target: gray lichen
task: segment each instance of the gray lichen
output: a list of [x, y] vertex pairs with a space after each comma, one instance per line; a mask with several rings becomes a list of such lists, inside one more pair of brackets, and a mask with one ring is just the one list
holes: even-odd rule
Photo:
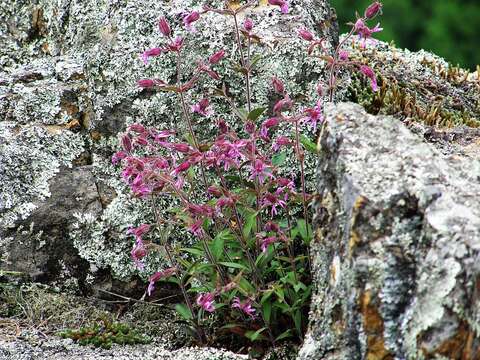
[[480, 273], [478, 262], [480, 255], [480, 209], [474, 200], [480, 195], [480, 162], [475, 158], [446, 156], [416, 135], [394, 118], [368, 116], [360, 106], [352, 104], [329, 105], [326, 110], [327, 120], [319, 140], [320, 151], [318, 181], [319, 194], [316, 213], [317, 239], [313, 247], [317, 291], [313, 298], [309, 340], [300, 354], [300, 359], [348, 359], [357, 358], [380, 359], [388, 358], [403, 359], [431, 358], [436, 356], [476, 358], [480, 341], [477, 324], [480, 310], [477, 286]]

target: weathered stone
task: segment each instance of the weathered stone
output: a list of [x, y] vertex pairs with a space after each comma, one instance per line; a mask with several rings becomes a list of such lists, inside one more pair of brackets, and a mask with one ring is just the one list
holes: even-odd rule
[[319, 138], [318, 196], [315, 219], [316, 237], [312, 246], [316, 291], [313, 297], [310, 328], [298, 359], [428, 359], [433, 358], [480, 359], [480, 208], [478, 201], [480, 194], [480, 162], [474, 158], [455, 155], [445, 155], [413, 133], [403, 124], [392, 117], [367, 115], [360, 105], [344, 103], [326, 107], [326, 122]]
[[[4, 250], [2, 266], [10, 266], [6, 260], [12, 259], [12, 247], [7, 245], [20, 243], [19, 227], [29, 228], [37, 207], [54, 206], [55, 202], [51, 187], [65, 167], [91, 165], [97, 192], [83, 195], [102, 204], [103, 208], [85, 209], [80, 205], [60, 217], [65, 220], [64, 234], [82, 258], [88, 261], [92, 269], [109, 269], [116, 277], [126, 279], [136, 272], [129, 256], [132, 240], [125, 235], [127, 227], [151, 220], [148, 207], [130, 196], [110, 158], [118, 146], [116, 136], [134, 121], [165, 128], [178, 128], [181, 134], [186, 126], [181, 122], [175, 94], [141, 91], [136, 84], [137, 79], [154, 77], [173, 82], [176, 74], [175, 60], [169, 55], [153, 58], [146, 67], [138, 56], [144, 50], [162, 44], [164, 40], [158, 31], [156, 22], [160, 16], [166, 16], [176, 34], [186, 37], [184, 67], [185, 81], [199, 58], [203, 59], [224, 47], [228, 58], [216, 70], [226, 79], [231, 93], [243, 96], [242, 76], [234, 71], [230, 63], [236, 60], [232, 20], [213, 13], [206, 14], [195, 24], [196, 34], [187, 33], [182, 24], [182, 13], [200, 8], [206, 2], [197, 0], [179, 1], [122, 0], [116, 1], [75, 0], [53, 2], [48, 0], [14, 0], [0, 3], [0, 66], [0, 110], [1, 164], [7, 170], [0, 173], [0, 180], [5, 186], [0, 195], [0, 224], [9, 228], [7, 238], [3, 232], [0, 243]], [[314, 102], [316, 82], [325, 75], [325, 69], [315, 59], [306, 57], [306, 43], [297, 36], [296, 31], [299, 26], [317, 30], [317, 36], [324, 36], [326, 47], [336, 42], [338, 34], [333, 11], [326, 0], [308, 0], [291, 4], [291, 13], [282, 15], [278, 9], [261, 0], [249, 15], [253, 18], [256, 32], [262, 35], [262, 43], [254, 45], [253, 51], [264, 55], [257, 64], [257, 71], [253, 85], [253, 107], [273, 102], [270, 86], [271, 75], [275, 75], [284, 80], [291, 95], [303, 99], [310, 105]], [[188, 102], [194, 102], [217, 83], [206, 79], [195, 95], [189, 96]], [[214, 100], [215, 110], [227, 119], [233, 118], [225, 103]], [[162, 265], [162, 259], [151, 259], [145, 274], [155, 271]], [[35, 224], [35, 230], [46, 232], [50, 228], [46, 218], [41, 229]], [[215, 126], [213, 121], [205, 123], [205, 132], [211, 131]], [[224, 1], [207, 1], [212, 6], [224, 5]], [[319, 26], [323, 20], [328, 20], [329, 26]], [[30, 266], [23, 269], [29, 273], [34, 269]], [[309, 171], [313, 175], [314, 167], [312, 162]], [[231, 6], [237, 6], [240, 2], [232, 1]]]

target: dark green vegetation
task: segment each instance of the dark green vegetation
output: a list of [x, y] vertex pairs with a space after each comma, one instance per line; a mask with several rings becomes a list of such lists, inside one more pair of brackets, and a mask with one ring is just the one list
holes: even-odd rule
[[[435, 1], [399, 0], [385, 0], [383, 14], [381, 23], [384, 30], [375, 37], [385, 41], [394, 40], [397, 46], [414, 50], [425, 49], [445, 58], [449, 62], [473, 69], [480, 63], [480, 50], [478, 36], [478, 24], [480, 24], [480, 2], [476, 0], [441, 0]], [[341, 31], [345, 32], [349, 30], [345, 24], [350, 21], [355, 10], [364, 8], [372, 1], [368, 0], [332, 0], [332, 5], [336, 8]]]
[[92, 345], [96, 347], [101, 347], [107, 349], [111, 348], [112, 344], [115, 343], [122, 345], [145, 344], [151, 342], [148, 338], [131, 329], [127, 324], [110, 321], [108, 318], [104, 318], [92, 325], [93, 326], [79, 328], [78, 330], [69, 329], [61, 332], [58, 335], [64, 338], [70, 338], [76, 341], [81, 345]]

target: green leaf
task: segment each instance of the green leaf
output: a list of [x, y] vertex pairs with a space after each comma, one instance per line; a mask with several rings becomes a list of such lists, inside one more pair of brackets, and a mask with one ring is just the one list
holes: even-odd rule
[[244, 270], [249, 270], [249, 268], [248, 267], [244, 265], [239, 263], [229, 262], [219, 262], [219, 264], [230, 268], [234, 268]]
[[200, 249], [196, 248], [182, 248], [179, 250], [187, 252], [200, 257], [204, 257], [204, 251]]
[[282, 165], [285, 161], [287, 157], [287, 153], [284, 151], [282, 152], [281, 152], [272, 156], [272, 163], [274, 166], [278, 166]]
[[292, 336], [292, 332], [291, 329], [289, 329], [283, 332], [283, 333], [276, 337], [275, 341], [278, 341], [288, 337], [291, 337]]
[[254, 332], [252, 331], [247, 331], [244, 335], [252, 341], [260, 340], [264, 340], [267, 338], [261, 334], [261, 333], [267, 329], [266, 327], [263, 327]]
[[256, 64], [262, 57], [262, 55], [261, 54], [257, 54], [253, 56], [251, 60], [251, 68], [253, 68]]
[[258, 108], [254, 109], [249, 113], [247, 118], [252, 121], [256, 121], [266, 110], [266, 108], [262, 107], [263, 108]]
[[274, 289], [274, 291], [278, 298], [280, 302], [284, 302], [285, 300], [285, 296], [283, 288], [278, 287]]
[[316, 144], [304, 135], [300, 135], [300, 141], [301, 143], [307, 151], [308, 151], [315, 154], [318, 152]]
[[248, 296], [254, 293], [255, 293], [256, 289], [244, 278], [243, 277], [238, 281], [239, 289], [244, 295]]
[[263, 295], [260, 302], [262, 304], [273, 294], [273, 290], [267, 290]]
[[268, 301], [263, 304], [262, 309], [263, 315], [266, 322], [268, 325], [270, 322], [272, 306], [271, 302]]
[[308, 225], [308, 233], [307, 230], [307, 225], [305, 219], [298, 219], [297, 222], [297, 228], [300, 235], [305, 244], [308, 245], [310, 244], [313, 233], [310, 225]]
[[298, 282], [294, 285], [293, 285], [295, 292], [298, 292], [300, 290], [307, 290], [307, 286], [301, 282], [300, 281]]
[[296, 331], [297, 329], [298, 334], [302, 334], [302, 315], [300, 311], [298, 310], [294, 312], [294, 316], [293, 317], [295, 325]]
[[253, 212], [255, 213], [251, 213], [246, 216], [246, 220], [243, 229], [243, 234], [245, 238], [248, 238], [249, 237], [253, 227], [256, 224], [258, 212]]
[[213, 257], [217, 260], [221, 260], [220, 259], [223, 253], [225, 241], [225, 234], [223, 233], [227, 232], [228, 234], [228, 231], [222, 231], [215, 237], [210, 246]]
[[186, 320], [191, 320], [193, 317], [193, 315], [188, 307], [184, 304], [176, 304], [175, 307], [176, 311]]

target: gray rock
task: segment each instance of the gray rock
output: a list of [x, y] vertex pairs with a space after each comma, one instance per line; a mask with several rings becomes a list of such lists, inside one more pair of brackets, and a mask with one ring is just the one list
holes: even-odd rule
[[319, 138], [318, 196], [315, 220], [316, 238], [312, 246], [316, 291], [313, 297], [310, 327], [298, 359], [405, 359], [450, 358], [477, 359], [480, 355], [480, 301], [479, 290], [480, 268], [480, 208], [478, 202], [480, 194], [480, 163], [478, 159], [454, 155], [445, 156], [393, 117], [367, 115], [360, 105], [344, 103], [326, 107], [326, 122]]
[[0, 339], [0, 360], [41, 360], [45, 359], [54, 360], [87, 360], [108, 359], [131, 360], [135, 359], [154, 360], [158, 359], [167, 360], [237, 360], [248, 359], [248, 356], [236, 354], [221, 349], [205, 348], [184, 348], [177, 350], [169, 350], [157, 345], [138, 345], [134, 346], [130, 345], [123, 346], [113, 345], [111, 350], [103, 350], [103, 349], [77, 345], [70, 339], [65, 340], [53, 338], [47, 338], [37, 344], [31, 344], [28, 342], [19, 340], [7, 342]]
[[[227, 52], [227, 58], [217, 70], [227, 80], [231, 94], [243, 94], [242, 79], [228, 63], [235, 60], [235, 46], [233, 42], [233, 21], [211, 13], [205, 15], [196, 24], [197, 34], [188, 34], [182, 26], [182, 12], [200, 8], [205, 2], [196, 0], [181, 1], [119, 0], [104, 2], [92, 0], [78, 0], [53, 2], [48, 0], [13, 0], [0, 2], [0, 122], [0, 183], [5, 184], [0, 193], [0, 225], [7, 230], [0, 233], [0, 245], [3, 251], [0, 266], [10, 268], [15, 261], [18, 269], [34, 275], [44, 272], [45, 253], [34, 253], [17, 262], [18, 255], [27, 249], [34, 251], [32, 236], [39, 236], [57, 227], [58, 223], [48, 223], [54, 217], [46, 217], [39, 223], [37, 214], [54, 207], [57, 202], [51, 184], [62, 183], [63, 170], [69, 166], [90, 165], [89, 185], [70, 191], [97, 204], [89, 209], [80, 202], [59, 214], [64, 228], [52, 238], [44, 237], [45, 249], [56, 247], [59, 233], [63, 234], [68, 254], [73, 250], [89, 263], [91, 269], [107, 269], [118, 279], [127, 279], [136, 273], [129, 256], [133, 241], [125, 235], [127, 227], [151, 220], [148, 207], [130, 196], [119, 175], [119, 169], [112, 166], [109, 158], [118, 148], [117, 135], [131, 123], [138, 122], [163, 128], [178, 128], [181, 133], [186, 127], [181, 123], [175, 94], [141, 91], [136, 84], [137, 79], [155, 77], [169, 81], [176, 76], [175, 61], [169, 55], [153, 58], [146, 67], [139, 57], [140, 52], [164, 42], [155, 25], [160, 16], [167, 16], [176, 34], [186, 36], [185, 73], [191, 71], [197, 60], [208, 56], [223, 47]], [[258, 75], [253, 86], [253, 106], [265, 105], [272, 101], [270, 79], [274, 74], [284, 80], [292, 96], [302, 95], [309, 104], [313, 103], [317, 80], [325, 75], [325, 69], [305, 54], [305, 42], [298, 38], [295, 30], [300, 26], [318, 30], [318, 35], [326, 38], [326, 47], [339, 40], [334, 20], [329, 28], [317, 25], [334, 17], [327, 0], [306, 0], [291, 6], [290, 14], [282, 15], [277, 7], [268, 6], [264, 0], [249, 13], [255, 23], [255, 31], [262, 35], [262, 42], [253, 49], [264, 54], [258, 64]], [[145, 274], [155, 271], [165, 263], [161, 257], [152, 260]], [[214, 102], [216, 112], [232, 117], [225, 103]], [[199, 90], [198, 96], [216, 84], [208, 79]], [[19, 233], [31, 227], [35, 233], [27, 240]], [[214, 121], [206, 123], [204, 131], [209, 133], [214, 127]], [[28, 265], [26, 259], [32, 257], [42, 259]], [[208, 3], [213, 6], [225, 3], [215, 0]], [[193, 95], [187, 100], [192, 103], [199, 100]], [[86, 190], [87, 194], [79, 194], [78, 190]]]

